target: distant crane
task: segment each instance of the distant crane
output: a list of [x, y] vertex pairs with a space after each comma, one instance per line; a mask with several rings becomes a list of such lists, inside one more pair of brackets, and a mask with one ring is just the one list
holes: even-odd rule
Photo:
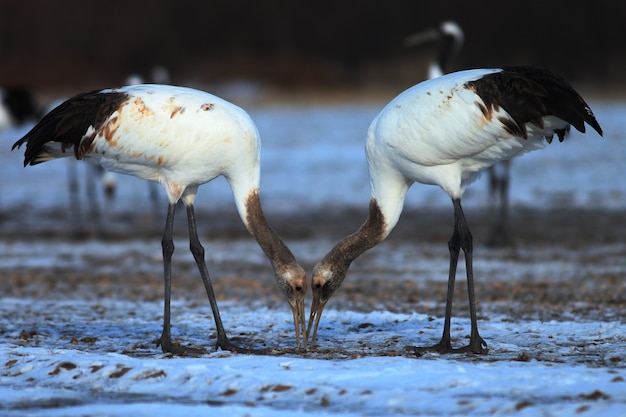
[[[472, 236], [461, 206], [461, 198], [467, 186], [476, 179], [480, 171], [498, 162], [526, 152], [542, 148], [556, 135], [562, 141], [570, 124], [583, 133], [586, 122], [602, 136], [602, 130], [591, 110], [582, 98], [563, 78], [549, 71], [534, 67], [509, 67], [501, 69], [479, 69], [456, 72], [423, 82], [401, 93], [386, 106], [370, 125], [366, 147], [371, 189], [368, 218], [359, 229], [339, 242], [314, 267], [312, 278], [313, 301], [306, 337], [312, 334], [311, 345], [315, 343], [319, 322], [325, 305], [344, 279], [351, 263], [364, 252], [385, 239], [397, 223], [402, 210], [406, 193], [414, 182], [437, 185], [451, 197], [454, 209], [454, 229], [449, 243], [450, 259], [444, 328], [440, 342], [429, 348], [413, 348], [417, 354], [423, 351], [487, 353], [488, 348], [478, 331], [474, 290]], [[452, 349], [450, 329], [453, 295], [458, 258], [461, 248], [465, 256], [471, 325], [470, 340], [468, 346]]]
[[405, 38], [405, 45], [411, 47], [436, 42], [438, 47], [438, 52], [437, 59], [430, 62], [427, 75], [429, 80], [443, 75], [451, 71], [450, 64], [459, 53], [464, 43], [464, 34], [460, 26], [455, 21], [444, 21], [437, 27], [426, 30], [409, 36]]
[[9, 128], [21, 125], [30, 121], [35, 121], [40, 117], [40, 113], [35, 102], [32, 92], [28, 89], [23, 87], [0, 87], [0, 131]]
[[300, 348], [300, 334], [304, 335], [304, 298], [306, 290], [305, 272], [297, 263], [292, 253], [270, 226], [263, 213], [259, 193], [260, 167], [260, 138], [256, 126], [244, 110], [214, 95], [188, 88], [165, 85], [135, 85], [116, 89], [109, 89], [78, 94], [64, 102], [50, 112], [29, 132], [13, 145], [13, 150], [26, 143], [24, 165], [34, 165], [54, 159], [73, 155], [78, 159], [92, 158], [108, 170], [158, 182], [165, 188], [169, 203], [162, 241], [164, 270], [164, 309], [163, 332], [157, 343], [163, 351], [181, 355], [203, 353], [202, 349], [172, 343], [170, 327], [171, 261], [174, 248], [172, 237], [176, 204], [180, 199], [186, 206], [190, 239], [190, 248], [200, 272], [212, 309], [217, 329], [217, 346], [225, 350], [249, 351], [231, 344], [224, 329], [204, 258], [204, 250], [198, 238], [193, 204], [199, 186], [222, 174], [231, 186], [239, 214], [248, 231], [253, 235], [273, 266], [277, 284], [286, 297], [292, 309], [298, 348]]
[[[488, 246], [506, 246], [512, 243], [508, 228], [509, 187], [510, 181], [510, 160], [503, 160], [487, 168], [488, 178], [489, 200], [493, 212], [492, 225], [487, 242]], [[444, 21], [437, 27], [408, 36], [405, 40], [406, 46], [414, 46], [428, 43], [437, 42], [439, 48], [437, 59], [430, 63], [428, 71], [428, 79], [436, 78], [451, 71], [451, 61], [459, 54], [464, 42], [464, 34], [460, 26], [455, 21]]]
[[0, 132], [20, 126], [30, 122], [36, 122], [40, 117], [40, 112], [36, 104], [36, 102], [30, 89], [19, 86], [5, 86], [0, 88]]

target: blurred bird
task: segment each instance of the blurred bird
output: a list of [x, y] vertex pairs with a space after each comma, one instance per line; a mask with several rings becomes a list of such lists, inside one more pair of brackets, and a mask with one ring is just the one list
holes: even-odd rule
[[[499, 69], [479, 69], [456, 72], [423, 82], [401, 93], [386, 106], [370, 125], [366, 147], [370, 178], [371, 194], [368, 217], [359, 229], [339, 242], [314, 267], [312, 278], [313, 302], [306, 336], [311, 335], [311, 346], [315, 343], [319, 322], [325, 305], [343, 281], [350, 265], [356, 258], [385, 239], [397, 223], [402, 210], [406, 193], [414, 182], [437, 185], [450, 196], [454, 209], [454, 229], [449, 243], [450, 261], [444, 328], [440, 342], [429, 348], [412, 348], [417, 354], [426, 349], [442, 352], [463, 352], [486, 353], [489, 348], [478, 332], [475, 302], [473, 273], [472, 236], [461, 206], [461, 199], [467, 186], [478, 177], [480, 171], [498, 162], [526, 152], [543, 148], [556, 134], [561, 142], [570, 124], [583, 133], [586, 122], [601, 135], [602, 130], [590, 108], [576, 91], [561, 77], [549, 71], [533, 67], [510, 67]], [[461, 248], [465, 256], [471, 326], [469, 346], [452, 349], [450, 331], [453, 295], [458, 258]]]
[[40, 112], [36, 104], [32, 93], [29, 89], [22, 87], [0, 87], [0, 131], [38, 120], [40, 116]]
[[[33, 94], [30, 89], [24, 87], [10, 86], [0, 87], [0, 132], [6, 131], [17, 128], [31, 122], [37, 121], [40, 117], [40, 111], [37, 106]], [[14, 132], [9, 132], [7, 136], [9, 136]]]
[[[488, 189], [490, 206], [493, 214], [491, 228], [487, 242], [487, 246], [507, 246], [512, 244], [508, 226], [509, 187], [510, 179], [510, 160], [502, 160], [487, 169], [488, 177]], [[451, 71], [451, 63], [460, 52], [464, 42], [464, 34], [460, 26], [455, 21], [444, 21], [437, 27], [408, 36], [405, 40], [405, 44], [410, 47], [436, 42], [438, 46], [438, 58], [430, 63], [428, 71], [428, 79], [433, 79]]]
[[438, 52], [437, 59], [431, 61], [428, 70], [428, 79], [432, 79], [443, 75], [451, 70], [451, 63], [458, 55], [464, 43], [464, 35], [460, 26], [455, 21], [444, 21], [437, 27], [426, 30], [409, 36], [405, 38], [405, 45], [409, 47], [420, 46], [427, 44], [436, 43], [438, 47]]
[[162, 241], [164, 269], [164, 313], [163, 332], [158, 342], [164, 352], [179, 354], [202, 354], [202, 349], [178, 345], [172, 342], [170, 329], [171, 261], [174, 248], [172, 237], [176, 203], [180, 200], [186, 205], [190, 239], [190, 248], [199, 269], [212, 309], [217, 329], [217, 347], [227, 350], [249, 351], [232, 345], [224, 329], [204, 258], [204, 249], [198, 239], [193, 203], [199, 186], [223, 175], [231, 186], [238, 211], [243, 222], [272, 263], [277, 284], [287, 299], [292, 309], [298, 347], [300, 347], [300, 334], [304, 335], [304, 297], [306, 290], [305, 274], [288, 248], [269, 225], [262, 211], [259, 193], [260, 167], [260, 138], [256, 126], [244, 110], [211, 94], [187, 88], [164, 85], [136, 85], [84, 93], [74, 96], [51, 111], [29, 132], [13, 145], [13, 150], [26, 143], [24, 165], [34, 165], [54, 159], [73, 156], [77, 159], [92, 159], [108, 170], [157, 182], [165, 188], [169, 203]]

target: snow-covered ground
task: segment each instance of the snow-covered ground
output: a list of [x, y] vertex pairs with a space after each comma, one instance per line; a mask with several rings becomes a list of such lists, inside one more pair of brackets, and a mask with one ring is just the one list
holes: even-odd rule
[[[607, 416], [626, 415], [626, 324], [611, 322], [512, 322], [505, 317], [493, 317], [481, 323], [483, 337], [490, 342], [491, 352], [485, 357], [429, 354], [417, 359], [407, 356], [403, 346], [436, 341], [443, 321], [420, 314], [394, 314], [384, 311], [361, 313], [331, 310], [326, 313], [319, 343], [321, 352], [337, 352], [337, 358], [314, 352], [294, 354], [290, 313], [259, 307], [252, 310], [232, 303], [222, 303], [222, 316], [230, 334], [276, 349], [275, 355], [258, 356], [218, 352], [197, 358], [172, 358], [161, 355], [152, 342], [160, 333], [161, 303], [103, 300], [88, 302], [78, 300], [46, 301], [3, 298], [0, 304], [3, 326], [0, 348], [0, 414], [7, 416], [141, 416], [166, 415], [291, 416], [296, 415], [365, 416], [423, 415], [428, 416], [473, 415], [568, 416], [574, 415]], [[177, 301], [172, 308], [177, 317], [179, 337], [196, 344], [208, 346], [207, 336], [213, 332], [212, 320], [205, 306], [193, 308]], [[43, 320], [34, 324], [30, 319], [33, 310], [44, 311]], [[468, 320], [458, 320], [455, 326], [469, 327]]]
[[[489, 355], [409, 355], [403, 347], [436, 343], [442, 330], [442, 299], [423, 298], [412, 304], [387, 308], [385, 301], [368, 310], [341, 304], [341, 297], [369, 276], [418, 285], [424, 280], [444, 284], [448, 265], [445, 241], [435, 248], [426, 243], [387, 241], [355, 262], [346, 283], [328, 305], [321, 322], [317, 347], [307, 352], [295, 352], [291, 314], [285, 303], [264, 300], [244, 301], [227, 296], [219, 302], [223, 320], [233, 343], [273, 350], [266, 355], [248, 355], [217, 352], [196, 358], [174, 358], [163, 355], [153, 342], [161, 333], [162, 307], [158, 277], [162, 268], [160, 242], [141, 237], [112, 242], [96, 240], [62, 241], [57, 238], [23, 239], [16, 233], [0, 242], [0, 285], [16, 289], [0, 295], [0, 416], [129, 416], [180, 415], [277, 416], [512, 415], [527, 416], [626, 416], [626, 326], [621, 305], [597, 305], [600, 319], [578, 316], [575, 309], [596, 310], [595, 300], [577, 300], [560, 316], [540, 313], [552, 307], [539, 303], [526, 315], [507, 314], [506, 304], [480, 299], [479, 329], [490, 348]], [[280, 214], [302, 208], [363, 207], [370, 197], [363, 143], [368, 124], [382, 106], [366, 105], [335, 105], [249, 108], [263, 136], [262, 190], [266, 211]], [[605, 131], [605, 138], [573, 132], [570, 139], [513, 161], [511, 198], [514, 207], [583, 207], [621, 209], [626, 205], [626, 184], [623, 180], [626, 143], [625, 103], [590, 103]], [[481, 250], [474, 263], [482, 287], [507, 283], [588, 286], [623, 280], [626, 275], [626, 242], [622, 240], [588, 248], [528, 247], [510, 252]], [[7, 151], [21, 131], [0, 132], [0, 210], [10, 223], [12, 210], [26, 210], [40, 216], [62, 213], [68, 206], [66, 161], [57, 161], [22, 170], [22, 153]], [[276, 293], [267, 261], [252, 239], [212, 240], [206, 258], [215, 283], [222, 286], [230, 278], [258, 279]], [[209, 348], [214, 342], [214, 323], [204, 296], [190, 297], [174, 282], [173, 333], [179, 341]], [[132, 178], [118, 177], [120, 187], [116, 208], [150, 211], [145, 184]], [[201, 186], [197, 206], [232, 209], [232, 198], [224, 180]], [[449, 200], [437, 187], [415, 185], [409, 194], [409, 207], [447, 207]], [[302, 263], [312, 265], [334, 242], [319, 238], [289, 243]], [[176, 273], [197, 279], [193, 260], [181, 239], [175, 257]], [[118, 281], [145, 279], [154, 280], [133, 285], [157, 286], [148, 297], [145, 290], [123, 297], [109, 286]], [[465, 207], [484, 207], [487, 188], [483, 179], [467, 190]], [[458, 303], [453, 320], [454, 344], [462, 344], [469, 327]], [[74, 273], [95, 277], [88, 285], [72, 287]], [[46, 274], [42, 288], [33, 288], [43, 280], [28, 278]]]

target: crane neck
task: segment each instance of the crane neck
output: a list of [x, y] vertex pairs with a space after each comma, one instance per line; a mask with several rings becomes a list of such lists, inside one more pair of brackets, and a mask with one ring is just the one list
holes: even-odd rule
[[357, 231], [338, 242], [328, 254], [324, 258], [321, 263], [338, 265], [346, 269], [358, 257], [366, 251], [372, 248], [386, 238], [387, 234], [387, 230], [385, 218], [380, 208], [376, 199], [372, 198], [370, 201], [368, 216], [366, 220]]
[[265, 254], [270, 260], [275, 271], [279, 271], [286, 266], [296, 264], [295, 257], [276, 232], [270, 226], [262, 210], [258, 189], [256, 189], [249, 194], [245, 204], [245, 211], [244, 221], [248, 230], [254, 237]]

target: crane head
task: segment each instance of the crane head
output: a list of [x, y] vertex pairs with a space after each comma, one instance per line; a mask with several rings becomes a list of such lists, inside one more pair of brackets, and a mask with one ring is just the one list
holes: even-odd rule
[[[302, 348], [307, 349], [307, 339], [305, 329], [304, 300], [307, 288], [306, 274], [303, 268], [296, 264], [285, 267], [275, 272], [275, 277], [278, 287], [285, 296], [292, 310], [297, 342], [298, 351]], [[303, 344], [301, 346], [301, 336], [303, 340]]]
[[305, 336], [307, 340], [313, 330], [310, 345], [312, 346], [315, 342], [318, 327], [325, 305], [332, 296], [335, 291], [342, 283], [347, 273], [347, 268], [334, 268], [324, 261], [320, 261], [314, 268], [312, 278], [312, 290], [313, 298], [308, 325]]

